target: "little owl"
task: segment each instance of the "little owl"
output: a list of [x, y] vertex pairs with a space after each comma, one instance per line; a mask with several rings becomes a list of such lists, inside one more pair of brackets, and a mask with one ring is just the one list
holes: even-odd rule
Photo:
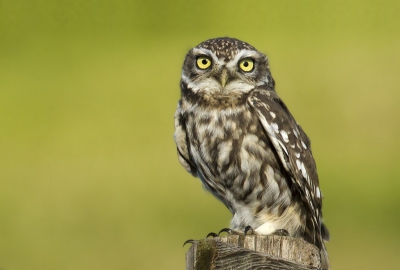
[[250, 227], [254, 233], [264, 235], [273, 234], [278, 231], [283, 231], [294, 237], [302, 238], [318, 247], [321, 251], [321, 261], [323, 269], [329, 269], [329, 261], [323, 240], [329, 240], [329, 233], [322, 220], [322, 199], [316, 167], [312, 154], [309, 139], [275, 91], [275, 83], [271, 75], [268, 58], [246, 42], [231, 38], [218, 38], [205, 41], [189, 51], [184, 61], [181, 80], [181, 97], [175, 115], [175, 132], [174, 137], [178, 152], [179, 161], [188, 172], [202, 181], [203, 185], [229, 209], [233, 215], [230, 227], [235, 232], [241, 233]]

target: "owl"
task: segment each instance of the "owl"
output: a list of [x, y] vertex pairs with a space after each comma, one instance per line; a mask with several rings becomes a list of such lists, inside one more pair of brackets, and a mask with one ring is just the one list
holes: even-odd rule
[[241, 233], [250, 227], [255, 234], [267, 235], [282, 231], [288, 232], [289, 236], [302, 238], [318, 247], [321, 251], [321, 262], [324, 269], [329, 269], [329, 261], [324, 241], [329, 240], [329, 233], [322, 220], [322, 197], [315, 162], [313, 158], [309, 139], [275, 91], [275, 83], [270, 71], [268, 58], [249, 44], [237, 39], [224, 37], [207, 40], [190, 50], [185, 57], [180, 83], [181, 97], [175, 115], [175, 129], [174, 138], [177, 148], [179, 162], [190, 173], [201, 180], [204, 186], [208, 190], [227, 207], [233, 215], [230, 226], [233, 231]]

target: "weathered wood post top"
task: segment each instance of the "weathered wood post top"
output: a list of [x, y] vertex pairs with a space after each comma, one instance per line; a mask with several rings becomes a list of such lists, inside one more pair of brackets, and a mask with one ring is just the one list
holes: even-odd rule
[[208, 270], [239, 269], [292, 270], [297, 269], [301, 270], [320, 269], [321, 265], [319, 249], [315, 246], [301, 239], [286, 236], [266, 235], [230, 235], [223, 237], [217, 237], [204, 239], [195, 241], [186, 254], [186, 270]]

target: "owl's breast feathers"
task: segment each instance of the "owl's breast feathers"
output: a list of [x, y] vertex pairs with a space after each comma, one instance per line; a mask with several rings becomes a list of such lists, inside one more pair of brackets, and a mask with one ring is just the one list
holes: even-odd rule
[[232, 225], [239, 228], [250, 224], [255, 227], [261, 227], [273, 220], [279, 220], [277, 226], [285, 228], [294, 236], [299, 236], [324, 249], [323, 238], [328, 238], [328, 232], [321, 219], [322, 196], [319, 187], [315, 163], [311, 152], [309, 139], [290, 113], [274, 90], [257, 89], [237, 99], [234, 103], [227, 102], [223, 107], [220, 103], [212, 104], [182, 96], [175, 117], [175, 138], [178, 148], [180, 162], [188, 171], [202, 180], [203, 184], [239, 218], [232, 220]]
[[[210, 103], [208, 98], [197, 94], [183, 95], [178, 107], [175, 118], [175, 137], [178, 147], [180, 162], [188, 171], [202, 180], [205, 186], [234, 213], [239, 202], [246, 205], [255, 203], [259, 206], [254, 211], [255, 216], [267, 208], [269, 212], [278, 216], [282, 213], [299, 198], [306, 198], [302, 205], [315, 214], [312, 223], [313, 230], [319, 227], [320, 219], [321, 198], [315, 166], [311, 153], [309, 140], [301, 128], [293, 118], [274, 90], [257, 89], [247, 94], [238, 95], [224, 100], [223, 96], [209, 98], [222, 99], [215, 103]], [[303, 195], [293, 197], [293, 192]], [[312, 243], [316, 239], [310, 239]]]
[[278, 217], [293, 203], [289, 177], [279, 160], [279, 158], [256, 113], [249, 103], [250, 94], [243, 94], [234, 98], [225, 100], [220, 96], [221, 101], [214, 104], [208, 102], [207, 97], [200, 97], [196, 95], [184, 95], [178, 106], [175, 118], [175, 124], [176, 128], [175, 137], [178, 147], [180, 163], [190, 172], [200, 177], [206, 187], [235, 214], [238, 204], [243, 205], [258, 204], [253, 213], [255, 216], [267, 210]]

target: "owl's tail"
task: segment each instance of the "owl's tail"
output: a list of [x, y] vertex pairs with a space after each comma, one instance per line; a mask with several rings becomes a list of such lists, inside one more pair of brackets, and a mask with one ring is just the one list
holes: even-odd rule
[[330, 235], [329, 231], [325, 225], [322, 221], [317, 225], [314, 219], [308, 218], [306, 224], [304, 234], [304, 239], [310, 243], [314, 244], [320, 251], [321, 263], [321, 269], [326, 270], [330, 270], [330, 266], [329, 259], [326, 247], [324, 242], [330, 240]]
[[321, 264], [321, 268], [325, 270], [330, 270], [330, 266], [328, 254], [325, 246], [324, 241], [329, 241], [330, 237], [329, 231], [328, 230], [326, 226], [322, 223], [321, 226], [321, 233], [320, 246]]
[[320, 251], [321, 261], [321, 269], [326, 270], [330, 270], [330, 264], [328, 254], [326, 248], [324, 244], [322, 244], [322, 247]]

